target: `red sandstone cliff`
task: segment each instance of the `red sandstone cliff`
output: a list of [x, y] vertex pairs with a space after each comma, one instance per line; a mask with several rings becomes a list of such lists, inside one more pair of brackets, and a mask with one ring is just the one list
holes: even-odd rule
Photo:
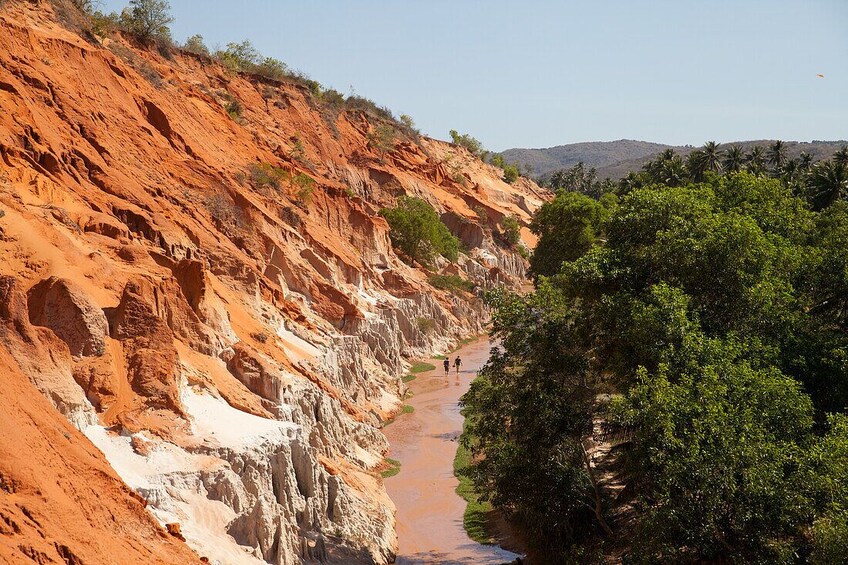
[[[391, 248], [387, 223], [376, 213], [404, 193], [430, 201], [468, 250], [456, 264], [439, 263], [438, 269], [471, 279], [481, 287], [520, 283], [525, 263], [516, 252], [502, 249], [492, 240], [491, 229], [508, 213], [526, 222], [545, 196], [532, 182], [503, 183], [498, 170], [443, 142], [400, 135], [392, 150], [378, 153], [368, 141], [381, 119], [363, 112], [329, 108], [302, 86], [231, 74], [213, 61], [176, 51], [168, 60], [155, 51], [136, 48], [121, 39], [88, 39], [58, 21], [50, 2], [9, 2], [0, 11], [0, 461], [0, 556], [11, 562], [109, 563], [120, 553], [120, 562], [187, 563], [201, 555], [222, 563], [251, 562], [297, 563], [314, 559], [342, 562], [388, 562], [394, 549], [393, 507], [376, 472], [386, 447], [379, 423], [398, 408], [404, 387], [399, 378], [408, 358], [447, 349], [457, 339], [482, 329], [486, 317], [476, 295], [447, 293], [428, 286], [426, 271], [403, 264]], [[263, 163], [315, 179], [311, 196], [291, 182], [261, 183], [250, 169]], [[188, 547], [160, 526], [177, 522]], [[234, 121], [224, 108], [234, 99], [244, 110]]]

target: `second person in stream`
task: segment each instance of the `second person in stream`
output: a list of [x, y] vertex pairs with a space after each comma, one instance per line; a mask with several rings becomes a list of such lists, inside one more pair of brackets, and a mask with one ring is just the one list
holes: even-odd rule
[[454, 362], [455, 370], [456, 368], [456, 373], [459, 374], [459, 371], [462, 364], [461, 357], [457, 356]]
[[449, 359], [445, 358], [443, 363], [445, 375], [447, 377], [449, 373], [450, 365]]

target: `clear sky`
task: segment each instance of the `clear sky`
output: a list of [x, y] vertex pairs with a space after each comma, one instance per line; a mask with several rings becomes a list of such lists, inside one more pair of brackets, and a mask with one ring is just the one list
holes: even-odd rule
[[[414, 118], [422, 132], [445, 139], [450, 129], [471, 133], [493, 151], [514, 147], [544, 147], [573, 142], [636, 139], [676, 144], [770, 138], [801, 141], [848, 138], [848, 0], [584, 0], [580, 1], [530, 0], [171, 0], [174, 37], [180, 41], [195, 33], [203, 35], [210, 48], [249, 38], [263, 54], [275, 57], [348, 95], [352, 91]], [[126, 0], [101, 0], [105, 9], [121, 9]]]

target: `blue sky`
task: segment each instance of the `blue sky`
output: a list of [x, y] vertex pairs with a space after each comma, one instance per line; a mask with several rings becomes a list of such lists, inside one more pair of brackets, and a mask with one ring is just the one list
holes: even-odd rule
[[[413, 118], [424, 133], [444, 139], [450, 129], [471, 133], [493, 151], [513, 147], [544, 147], [572, 142], [635, 139], [677, 144], [769, 138], [800, 140], [848, 138], [848, 0], [601, 0], [597, 1], [407, 0], [171, 0], [174, 38], [180, 40], [199, 32], [211, 47], [249, 38], [262, 53], [275, 57], [348, 95], [352, 90]], [[103, 9], [120, 9], [128, 3], [122, 0], [102, 0]]]

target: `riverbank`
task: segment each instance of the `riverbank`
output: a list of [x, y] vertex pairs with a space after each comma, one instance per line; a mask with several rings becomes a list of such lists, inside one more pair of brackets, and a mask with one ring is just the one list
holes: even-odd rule
[[464, 362], [458, 374], [453, 367], [446, 378], [440, 360], [430, 360], [436, 369], [420, 373], [409, 384], [412, 395], [406, 402], [414, 409], [399, 416], [383, 430], [392, 447], [388, 456], [400, 463], [400, 472], [385, 479], [386, 489], [397, 507], [398, 558], [396, 562], [400, 565], [428, 563], [498, 565], [514, 560], [518, 555], [495, 546], [479, 544], [470, 538], [462, 525], [467, 502], [457, 494], [458, 479], [454, 476], [453, 467], [464, 420], [460, 412], [459, 399], [465, 393], [480, 367], [487, 361], [491, 345], [487, 339], [482, 338], [464, 346], [450, 356], [451, 363], [459, 355]]

